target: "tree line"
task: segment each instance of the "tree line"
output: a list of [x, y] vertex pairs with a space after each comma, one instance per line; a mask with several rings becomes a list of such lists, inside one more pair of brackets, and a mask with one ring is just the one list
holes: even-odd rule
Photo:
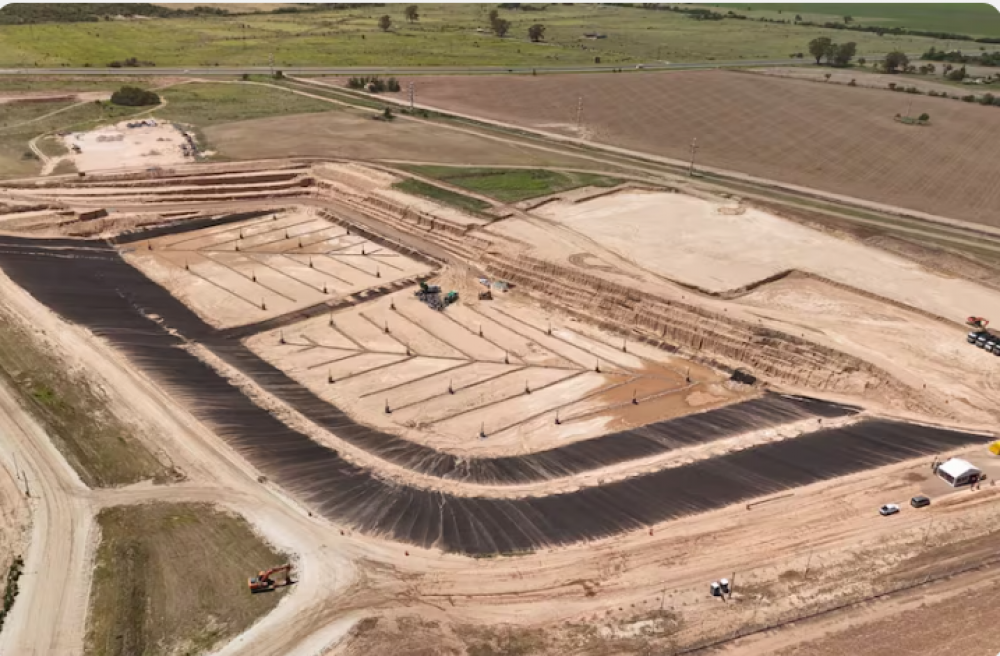
[[1000, 37], [986, 37], [976, 38], [969, 35], [946, 32], [914, 29], [902, 27], [866, 26], [857, 24], [852, 16], [845, 16], [843, 22], [826, 21], [821, 23], [803, 20], [800, 15], [796, 15], [794, 20], [764, 17], [755, 18], [729, 10], [725, 14], [709, 9], [654, 3], [608, 3], [614, 6], [630, 7], [658, 11], [670, 11], [687, 15], [694, 20], [753, 20], [759, 22], [779, 24], [792, 24], [800, 26], [873, 33], [882, 36], [886, 34], [897, 36], [917, 36], [948, 40], [958, 40], [982, 43], [1000, 43]]
[[42, 3], [36, 4], [17, 3], [8, 5], [0, 9], [0, 24], [10, 25], [58, 22], [97, 22], [117, 16], [142, 16], [154, 18], [169, 18], [212, 15], [219, 16], [231, 15], [228, 10], [216, 7], [197, 6], [191, 9], [173, 9], [165, 6], [146, 3], [104, 3], [54, 4]]
[[822, 59], [826, 58], [828, 64], [837, 67], [847, 67], [856, 54], [856, 42], [850, 42], [839, 44], [834, 42], [828, 37], [819, 37], [812, 40], [808, 45], [808, 49], [810, 53], [816, 60], [817, 65], [820, 64]]
[[[510, 30], [511, 22], [500, 16], [498, 9], [492, 9], [488, 15], [489, 28], [495, 35], [501, 38], [505, 37]], [[528, 38], [533, 42], [543, 42], [546, 27], [539, 22], [528, 27]], [[404, 16], [408, 22], [419, 22], [419, 6], [411, 5], [404, 8]], [[392, 27], [392, 17], [386, 13], [378, 19], [378, 26], [384, 32], [388, 32]]]
[[921, 55], [921, 60], [934, 61], [967, 64], [973, 64], [994, 67], [1000, 66], [1000, 51], [996, 52], [986, 52], [976, 55], [966, 55], [959, 51], [950, 51], [938, 50], [932, 46], [929, 50]]

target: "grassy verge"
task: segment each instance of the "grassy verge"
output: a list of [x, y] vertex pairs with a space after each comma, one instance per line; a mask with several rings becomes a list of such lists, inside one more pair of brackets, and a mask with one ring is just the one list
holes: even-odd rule
[[162, 465], [132, 434], [132, 430], [114, 415], [105, 396], [80, 373], [68, 371], [64, 362], [48, 351], [45, 345], [6, 314], [0, 313], [0, 375], [18, 394], [22, 402], [46, 429], [57, 447], [86, 484], [94, 488], [127, 484], [149, 479], [162, 483], [172, 477], [172, 472]]
[[444, 181], [457, 186], [489, 196], [503, 202], [514, 202], [585, 186], [610, 187], [623, 183], [620, 179], [589, 173], [564, 172], [542, 169], [517, 169], [467, 168], [436, 166], [410, 166], [404, 168], [418, 174]]
[[490, 206], [487, 202], [461, 194], [417, 180], [409, 179], [392, 185], [393, 187], [403, 192], [424, 197], [476, 215], [482, 215]]
[[163, 90], [160, 95], [169, 102], [163, 110], [156, 112], [157, 117], [196, 125], [202, 127], [223, 123], [280, 115], [322, 112], [337, 109], [335, 105], [319, 100], [285, 92], [279, 89], [249, 84], [190, 83]]
[[29, 91], [51, 91], [84, 92], [114, 91], [125, 85], [140, 86], [146, 88], [162, 83], [162, 79], [132, 76], [127, 77], [110, 75], [106, 76], [33, 76], [24, 74], [0, 76], [0, 87], [6, 92]]
[[45, 118], [38, 118], [54, 111], [68, 107], [72, 103], [34, 103], [16, 106], [16, 110], [5, 108], [0, 124], [0, 178], [36, 175], [40, 170], [39, 162], [29, 148], [28, 143], [37, 136], [58, 131], [71, 131], [91, 129], [99, 124], [116, 122], [148, 108], [135, 108], [119, 107], [105, 103], [84, 103]]
[[159, 504], [106, 508], [97, 517], [101, 532], [91, 595], [85, 651], [86, 656], [149, 656], [203, 653], [221, 641], [237, 635], [275, 607], [283, 595], [282, 587], [273, 593], [251, 594], [247, 588], [247, 578], [258, 571], [285, 562], [287, 557], [274, 551], [256, 536], [244, 520], [202, 504]]

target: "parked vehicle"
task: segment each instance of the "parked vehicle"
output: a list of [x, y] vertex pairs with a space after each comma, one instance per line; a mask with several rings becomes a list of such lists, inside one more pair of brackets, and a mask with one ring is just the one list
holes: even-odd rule
[[912, 497], [910, 501], [910, 505], [915, 508], [919, 508], [929, 506], [931, 502], [930, 498], [922, 495]]
[[895, 514], [900, 512], [900, 508], [898, 504], [886, 504], [881, 507], [879, 511], [882, 516], [887, 516]]

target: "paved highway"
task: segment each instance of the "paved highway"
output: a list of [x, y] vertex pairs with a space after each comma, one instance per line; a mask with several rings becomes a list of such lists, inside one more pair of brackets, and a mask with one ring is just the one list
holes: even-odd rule
[[[583, 65], [519, 67], [337, 67], [274, 66], [289, 75], [418, 74], [469, 74], [530, 73], [534, 70], [543, 73], [583, 73], [608, 72], [620, 68], [625, 69], [662, 70], [730, 67], [795, 65], [812, 62], [812, 58], [798, 59], [789, 59], [686, 62], [660, 62], [615, 66], [589, 66]], [[44, 75], [129, 75], [142, 76], [159, 75], [236, 76], [244, 74], [270, 74], [271, 68], [267, 66], [221, 66], [217, 67], [163, 68], [158, 67], [128, 68], [36, 68], [0, 69], [0, 75], [19, 74]], [[885, 55], [865, 55], [869, 61], [881, 60]], [[908, 55], [914, 59], [920, 55]]]

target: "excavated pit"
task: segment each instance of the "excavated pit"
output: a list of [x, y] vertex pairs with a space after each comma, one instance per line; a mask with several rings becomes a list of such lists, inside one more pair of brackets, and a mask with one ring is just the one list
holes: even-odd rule
[[[469, 554], [512, 553], [596, 539], [831, 478], [985, 441], [986, 436], [885, 420], [866, 420], [601, 486], [551, 496], [502, 499], [447, 494], [382, 480], [373, 472], [348, 463], [337, 452], [286, 426], [181, 347], [185, 340], [197, 340], [215, 349], [227, 341], [173, 297], [121, 260], [110, 244], [72, 240], [33, 240], [4, 237], [0, 239], [0, 266], [16, 283], [67, 319], [85, 326], [117, 348], [187, 406], [260, 471], [329, 519], [371, 534], [428, 547]], [[365, 430], [356, 424], [337, 429], [338, 434]], [[223, 351], [222, 355], [245, 368], [246, 362]]]

